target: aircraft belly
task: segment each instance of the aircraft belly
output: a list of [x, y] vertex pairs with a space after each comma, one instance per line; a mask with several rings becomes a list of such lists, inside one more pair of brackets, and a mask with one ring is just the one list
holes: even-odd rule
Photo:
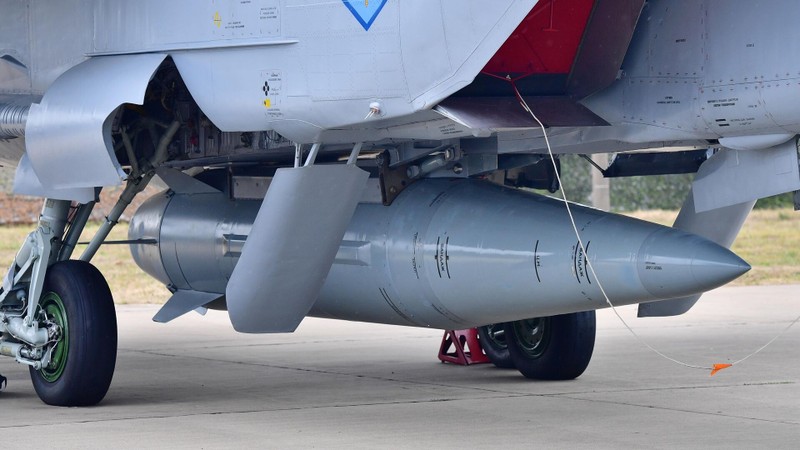
[[800, 113], [796, 107], [798, 90], [800, 86], [800, 60], [791, 56], [800, 51], [800, 32], [792, 22], [793, 12], [800, 12], [797, 2], [781, 0], [767, 8], [752, 3], [715, 0], [706, 2], [689, 2], [651, 1], [646, 6], [624, 64], [621, 78], [610, 88], [585, 100], [584, 105], [619, 129], [618, 136], [626, 142], [654, 142], [660, 140], [682, 140], [692, 136], [702, 139], [777, 134], [794, 134], [800, 132]]
[[387, 119], [409, 115], [415, 112], [404, 94], [391, 85], [369, 89], [371, 85], [379, 85], [381, 80], [386, 82], [386, 76], [374, 73], [369, 79], [369, 83], [360, 83], [369, 94], [350, 92], [345, 94], [344, 84], [351, 85], [352, 81], [340, 79], [340, 84], [323, 83], [330, 95], [339, 92], [339, 98], [315, 98], [314, 74], [307, 71], [292, 54], [298, 43], [252, 48], [229, 49], [223, 52], [215, 50], [198, 50], [174, 53], [173, 58], [187, 86], [203, 112], [223, 131], [258, 131], [271, 129], [296, 142], [316, 142], [324, 130], [350, 125], [362, 121], [370, 112], [371, 104], [380, 98], [381, 118]]
[[779, 133], [783, 131], [772, 119], [767, 112], [757, 83], [753, 83], [748, 90], [736, 89], [732, 86], [705, 86], [700, 95], [701, 113], [705, 122], [714, 133], [720, 136], [727, 136], [749, 134]]
[[538, 0], [485, 2], [480, 0], [457, 2], [376, 2], [362, 6], [341, 2], [255, 0], [251, 2], [200, 2], [180, 0], [167, 4], [154, 0], [136, 2], [115, 1], [94, 1], [94, 48], [91, 56], [161, 51], [173, 57], [189, 90], [205, 114], [223, 131], [259, 131], [271, 129], [296, 142], [317, 142], [324, 131], [362, 123], [376, 101], [380, 111], [372, 120], [404, 117], [428, 108], [470, 83]]
[[622, 115], [622, 120], [631, 123], [636, 123], [663, 128], [673, 129], [681, 133], [704, 134], [708, 132], [708, 128], [702, 120], [698, 120], [698, 114], [687, 114], [687, 111], [694, 111], [700, 108], [697, 99], [701, 90], [701, 80], [697, 78], [690, 78], [667, 80], [655, 77], [649, 78], [631, 78], [626, 82]]
[[763, 102], [765, 111], [775, 125], [781, 129], [793, 134], [800, 133], [800, 115], [798, 112], [798, 103], [796, 97], [797, 92], [800, 91], [800, 76], [792, 79], [779, 80], [763, 85], [760, 90], [761, 100]]

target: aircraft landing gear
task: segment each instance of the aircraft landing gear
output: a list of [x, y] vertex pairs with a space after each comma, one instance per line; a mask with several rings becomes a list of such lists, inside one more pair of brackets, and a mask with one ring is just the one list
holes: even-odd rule
[[37, 229], [29, 235], [4, 278], [0, 290], [0, 355], [9, 356], [28, 366], [35, 390], [44, 403], [59, 406], [87, 406], [99, 403], [108, 391], [115, 367], [117, 348], [117, 326], [114, 305], [110, 289], [100, 272], [88, 262], [95, 254], [134, 197], [145, 188], [156, 172], [156, 168], [168, 158], [170, 143], [178, 130], [180, 124], [174, 120], [166, 129], [150, 157], [144, 157], [137, 161], [134, 149], [123, 129], [123, 142], [132, 165], [126, 185], [117, 202], [78, 260], [70, 259], [90, 215], [94, 202], [73, 206], [71, 201], [45, 199]]
[[[59, 406], [88, 406], [100, 402], [110, 386], [116, 359], [117, 332], [114, 305], [109, 288], [100, 272], [85, 260], [90, 259], [118, 219], [124, 207], [116, 207], [84, 253], [81, 260], [70, 260], [72, 253], [95, 202], [74, 206], [69, 201], [46, 199], [37, 229], [29, 235], [2, 282], [0, 293], [0, 355], [9, 356], [28, 367], [35, 390], [44, 403]], [[140, 191], [141, 178], [130, 180], [119, 202], [126, 205], [131, 200], [125, 196]]]
[[97, 404], [105, 395], [111, 383], [115, 366], [117, 347], [117, 326], [114, 305], [110, 290], [104, 278], [96, 268], [87, 262], [75, 260], [57, 262], [48, 268], [37, 319], [40, 327], [44, 328], [51, 322], [58, 326], [60, 332], [58, 338], [49, 344], [50, 362], [38, 369], [32, 366], [29, 369], [34, 388], [43, 402], [56, 406], [85, 406]]
[[503, 324], [508, 351], [515, 367], [527, 378], [543, 380], [567, 380], [576, 378], [582, 374], [588, 365], [591, 358], [594, 346], [596, 328], [595, 311], [588, 311], [549, 317], [528, 319]]
[[484, 326], [478, 328], [478, 332], [482, 348], [489, 359], [495, 367], [506, 369], [514, 369], [515, 365], [511, 358], [505, 336], [504, 326], [501, 322], [500, 324], [492, 324]]
[[596, 328], [595, 311], [590, 311], [557, 316], [528, 319], [505, 323], [492, 324], [477, 328], [484, 351], [494, 365], [499, 368], [517, 368], [526, 378], [545, 380], [567, 380], [576, 378], [582, 374], [588, 365], [593, 352]]
[[28, 366], [36, 393], [45, 403], [60, 406], [79, 406], [96, 404], [103, 398], [111, 382], [116, 356], [116, 321], [113, 302], [108, 286], [100, 273], [87, 262], [69, 259], [93, 206], [93, 202], [73, 207], [69, 201], [46, 199], [44, 204], [37, 229], [29, 235], [4, 279], [0, 293], [0, 355], [13, 357], [17, 362]]

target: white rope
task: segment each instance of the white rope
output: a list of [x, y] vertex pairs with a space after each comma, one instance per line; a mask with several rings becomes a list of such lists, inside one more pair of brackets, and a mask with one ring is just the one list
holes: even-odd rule
[[800, 322], [800, 315], [796, 318], [786, 327], [779, 333], [764, 345], [755, 351], [748, 355], [730, 364], [733, 366], [740, 363], [759, 353], [770, 345], [780, 337], [784, 335], [791, 328], [797, 323]]
[[674, 363], [688, 368], [704, 370], [712, 370], [712, 375], [717, 371], [740, 363], [759, 353], [766, 348], [784, 334], [793, 326], [800, 321], [800, 315], [777, 335], [760, 348], [741, 359], [726, 365], [715, 364], [710, 367], [687, 363], [669, 356], [655, 348], [633, 330], [620, 314], [609, 298], [589, 258], [579, 231], [576, 225], [559, 172], [549, 139], [546, 128], [529, 106], [513, 83], [511, 84], [522, 106], [532, 117], [541, 128], [549, 156], [561, 191], [561, 195], [575, 235], [588, 267], [598, 286], [606, 302], [617, 317], [629, 332], [643, 345], [661, 357]]

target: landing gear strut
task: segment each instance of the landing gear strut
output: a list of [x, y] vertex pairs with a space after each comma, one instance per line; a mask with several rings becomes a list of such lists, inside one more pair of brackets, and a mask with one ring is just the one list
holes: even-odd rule
[[30, 234], [4, 279], [0, 299], [0, 354], [13, 357], [17, 362], [28, 366], [35, 390], [44, 403], [59, 406], [83, 406], [96, 404], [105, 396], [111, 382], [116, 359], [117, 329], [113, 300], [108, 286], [99, 271], [86, 261], [68, 259], [86, 222], [92, 203], [71, 208], [69, 201], [47, 199], [44, 205], [37, 230]]
[[18, 363], [28, 365], [35, 390], [44, 403], [59, 406], [87, 406], [99, 403], [107, 393], [112, 379], [116, 360], [117, 326], [113, 300], [108, 286], [100, 272], [89, 262], [135, 196], [144, 189], [155, 174], [156, 168], [168, 158], [168, 146], [180, 126], [177, 120], [167, 127], [151, 157], [136, 161], [134, 150], [124, 138], [132, 167], [126, 186], [113, 209], [78, 260], [69, 260], [91, 212], [94, 202], [73, 207], [69, 201], [46, 199], [37, 229], [29, 235], [4, 278], [0, 292], [0, 355], [13, 357]]

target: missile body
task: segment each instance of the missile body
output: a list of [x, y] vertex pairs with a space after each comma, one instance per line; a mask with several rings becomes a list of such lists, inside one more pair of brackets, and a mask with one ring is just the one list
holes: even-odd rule
[[[348, 320], [451, 329], [597, 309], [608, 306], [598, 286], [602, 285], [614, 306], [673, 298], [703, 292], [724, 284], [749, 270], [749, 265], [728, 250], [698, 236], [662, 226], [573, 204], [571, 208], [587, 253], [581, 250], [562, 201], [474, 180], [421, 180], [408, 187], [391, 206], [363, 203], [358, 206], [330, 272], [310, 315]], [[222, 294], [261, 203], [257, 201], [231, 201], [224, 194], [162, 195], [149, 199], [132, 219], [129, 238], [133, 240], [157, 239], [159, 245], [131, 244], [134, 259], [143, 270], [175, 288]]]

